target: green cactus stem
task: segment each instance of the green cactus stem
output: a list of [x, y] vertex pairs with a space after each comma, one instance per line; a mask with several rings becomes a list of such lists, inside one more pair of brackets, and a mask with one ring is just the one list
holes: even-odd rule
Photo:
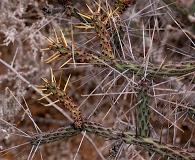
[[138, 135], [142, 137], [149, 137], [150, 133], [149, 124], [150, 126], [150, 117], [149, 108], [148, 104], [149, 100], [148, 92], [149, 88], [147, 87], [147, 83], [145, 82], [141, 83], [143, 84], [141, 90], [138, 94], [138, 101], [139, 103], [137, 111], [138, 117], [137, 119], [138, 123]]
[[63, 127], [60, 128], [56, 131], [50, 132], [46, 132], [38, 134], [33, 135], [30, 141], [31, 145], [39, 146], [44, 144], [53, 142], [68, 138], [74, 136], [75, 136], [81, 133], [82, 130], [74, 127], [74, 125], [69, 125], [71, 126]]
[[73, 125], [66, 127], [59, 128], [57, 131], [41, 133], [40, 134], [36, 134], [31, 138], [30, 143], [33, 145], [42, 145], [46, 143], [50, 143], [56, 141], [57, 141], [78, 135], [83, 130], [84, 132], [84, 130], [90, 133], [95, 134], [104, 138], [112, 140], [122, 140], [124, 143], [129, 144], [137, 145], [143, 148], [147, 151], [150, 152], [154, 152], [162, 156], [163, 157], [170, 157], [171, 159], [178, 160], [191, 160], [195, 159], [195, 151], [191, 152], [186, 149], [180, 148], [177, 147], [169, 144], [162, 143], [158, 141], [151, 138], [146, 138], [138, 136], [134, 133], [129, 131], [124, 132], [120, 130], [115, 129], [111, 127], [107, 127], [97, 123], [91, 122], [84, 122], [82, 128], [77, 128]]
[[[187, 61], [185, 62], [177, 63], [160, 66], [153, 66], [149, 65], [147, 68], [147, 70], [148, 76], [153, 77], [163, 77], [163, 76], [167, 77], [178, 76], [176, 77], [183, 76], [184, 76], [195, 71], [195, 61]], [[123, 63], [119, 63], [115, 61], [114, 66], [115, 64], [115, 68], [121, 72], [128, 71], [125, 73], [129, 73], [134, 74], [138, 76], [143, 76], [145, 71], [144, 70], [144, 66], [142, 66], [139, 64], [129, 62]]]

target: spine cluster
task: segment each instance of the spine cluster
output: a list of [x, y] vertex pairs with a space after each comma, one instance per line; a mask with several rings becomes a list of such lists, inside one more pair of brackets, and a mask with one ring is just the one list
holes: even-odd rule
[[74, 124], [76, 128], [82, 128], [84, 118], [83, 117], [81, 113], [81, 112], [78, 107], [72, 100], [68, 95], [67, 97], [66, 91], [61, 89], [59, 86], [57, 86], [56, 82], [52, 81], [51, 82], [45, 79], [44, 78], [45, 83], [45, 87], [41, 89], [46, 90], [47, 93], [50, 93], [47, 95], [51, 95], [57, 99], [57, 102], [61, 104], [62, 106], [70, 111], [71, 115], [71, 116], [74, 120]]

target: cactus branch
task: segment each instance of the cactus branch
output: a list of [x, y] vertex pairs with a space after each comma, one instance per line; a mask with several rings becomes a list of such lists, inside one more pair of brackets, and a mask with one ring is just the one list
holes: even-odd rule
[[43, 144], [52, 142], [68, 138], [79, 134], [83, 130], [84, 132], [84, 130], [90, 133], [95, 134], [104, 138], [106, 138], [112, 140], [121, 140], [127, 144], [132, 144], [137, 145], [142, 147], [149, 152], [155, 152], [159, 154], [164, 157], [169, 157], [176, 160], [176, 159], [187, 160], [191, 160], [195, 158], [195, 152], [191, 152], [186, 149], [179, 148], [175, 146], [168, 144], [158, 142], [158, 141], [151, 138], [145, 138], [138, 136], [134, 133], [129, 131], [128, 132], [124, 132], [120, 130], [115, 129], [111, 127], [107, 127], [97, 123], [91, 122], [84, 122], [83, 128], [77, 128], [72, 125], [65, 127], [60, 128], [56, 131], [52, 132], [47, 132], [33, 136], [30, 142], [33, 145], [43, 145]]
[[144, 82], [146, 81], [142, 82], [142, 86], [141, 90], [138, 94], [138, 100], [139, 104], [137, 112], [138, 112], [138, 119], [137, 117], [138, 125], [138, 135], [140, 135], [142, 137], [149, 137], [150, 133], [149, 124], [150, 126], [150, 116], [148, 103], [149, 101], [148, 91], [149, 89], [146, 82]]

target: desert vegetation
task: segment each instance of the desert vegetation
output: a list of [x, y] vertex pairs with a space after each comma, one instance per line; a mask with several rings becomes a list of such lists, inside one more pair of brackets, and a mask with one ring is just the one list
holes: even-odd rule
[[0, 4], [1, 9], [0, 32], [1, 37], [0, 58], [0, 139], [0, 158], [5, 159], [73, 159], [77, 160], [98, 159], [183, 159], [195, 159], [195, 140], [194, 136], [195, 112], [195, 34], [195, 4], [193, 0], [186, 1], [158, 0], [99, 0], [47, 1], [36, 0], [20, 1], [2, 0]]

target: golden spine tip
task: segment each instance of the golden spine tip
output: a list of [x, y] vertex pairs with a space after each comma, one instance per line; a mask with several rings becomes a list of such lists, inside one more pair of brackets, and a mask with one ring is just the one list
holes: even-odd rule
[[47, 51], [51, 49], [49, 48], [45, 48], [41, 49], [41, 51]]
[[70, 80], [71, 74], [70, 74], [64, 87], [63, 91], [66, 91], [69, 80]]
[[46, 87], [43, 85], [36, 85], [34, 86], [40, 89], [44, 89]]
[[62, 78], [62, 72], [61, 72], [59, 81], [58, 82], [58, 86], [60, 89]]
[[110, 17], [114, 15], [113, 14], [119, 9], [117, 8], [112, 12], [111, 10], [110, 14], [109, 14], [104, 22], [104, 24], [107, 24], [109, 19], [112, 18]]
[[53, 43], [54, 43], [54, 40], [48, 37], [44, 36], [44, 37], [48, 42]]
[[85, 24], [83, 24], [79, 26], [77, 25], [73, 26], [76, 28], [83, 29], [93, 29], [95, 27]]
[[50, 66], [51, 79], [52, 82], [56, 83], [56, 80], [54, 75], [53, 72], [52, 68]]
[[59, 39], [56, 31], [54, 27], [53, 28], [54, 33], [56, 40], [56, 42], [59, 43]]
[[88, 4], [86, 4], [87, 7], [89, 11], [93, 14], [94, 13], [91, 8], [90, 8]]
[[100, 13], [101, 7], [101, 1], [99, 1], [97, 12]]
[[[51, 95], [53, 94], [51, 93], [47, 94], [46, 94], [42, 97], [37, 100], [40, 100], [45, 99], [45, 98], [50, 96]], [[47, 89], [46, 88], [46, 90], [47, 90]]]
[[67, 42], [65, 36], [62, 30], [60, 29], [61, 34], [62, 38], [63, 45], [66, 49], [67, 45], [68, 47]]
[[81, 13], [78, 13], [79, 15], [90, 20], [91, 18], [91, 16]]
[[45, 78], [41, 78], [45, 83], [49, 83], [47, 79]]
[[44, 61], [47, 63], [50, 63], [51, 62], [61, 56], [60, 55], [59, 51], [58, 50], [56, 53], [55, 53]]
[[63, 67], [73, 59], [71, 58], [69, 59], [58, 68], [61, 69]]
[[58, 100], [57, 100], [53, 102], [48, 104], [45, 104], [45, 106], [51, 106], [56, 103], [60, 101]]

